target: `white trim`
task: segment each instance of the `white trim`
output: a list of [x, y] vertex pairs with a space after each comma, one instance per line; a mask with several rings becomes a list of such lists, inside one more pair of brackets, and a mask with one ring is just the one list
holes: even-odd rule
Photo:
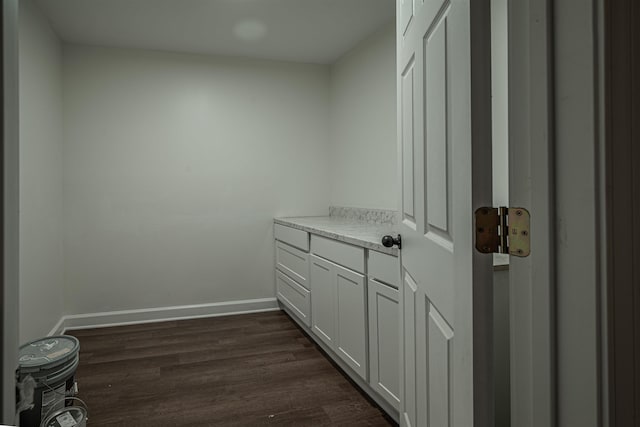
[[46, 336], [54, 336], [63, 334], [64, 330], [64, 325], [66, 316], [62, 316], [56, 324], [49, 332]]
[[554, 93], [553, 68], [555, 41], [553, 37], [554, 5], [562, 2], [543, 0], [509, 0], [508, 13], [509, 147], [509, 205], [527, 208], [531, 213], [531, 229], [536, 231], [536, 238], [531, 241], [531, 256], [524, 258], [512, 258], [509, 266], [510, 348], [511, 425], [521, 427], [556, 426], [556, 388], [555, 286], [557, 282], [555, 273], [557, 244], [554, 240], [557, 199], [554, 194], [556, 186], [554, 165], [556, 154], [553, 113]]
[[151, 308], [80, 314], [63, 316], [53, 329], [49, 332], [49, 336], [64, 333], [70, 330], [76, 330], [149, 323], [212, 317], [254, 313], [280, 310], [276, 298], [264, 298], [260, 299], [230, 301], [202, 304]]
[[2, 288], [2, 301], [0, 301], [1, 344], [2, 348], [0, 379], [0, 423], [9, 425], [15, 423], [15, 372], [18, 366], [19, 328], [19, 226], [19, 117], [18, 71], [19, 8], [22, 6], [18, 0], [6, 0], [2, 2], [3, 60], [3, 79], [0, 83], [4, 89], [2, 104], [4, 113], [2, 154], [3, 168], [3, 221], [0, 225], [4, 230], [3, 241], [3, 278], [0, 282]]
[[598, 229], [599, 235], [597, 240], [601, 246], [599, 253], [600, 279], [600, 326], [599, 330], [600, 334], [599, 352], [600, 358], [600, 391], [601, 417], [602, 427], [610, 427], [611, 421], [609, 370], [609, 358], [608, 345], [609, 341], [608, 320], [608, 284], [609, 272], [608, 257], [610, 246], [608, 223], [607, 172], [609, 156], [607, 149], [606, 128], [605, 116], [606, 112], [605, 97], [606, 86], [605, 81], [605, 69], [606, 65], [605, 44], [605, 0], [596, 0], [596, 64], [597, 85], [596, 105], [598, 128], [598, 151], [596, 157], [598, 161], [597, 203], [599, 208], [597, 215], [599, 220]]
[[607, 302], [600, 300], [602, 285], [602, 263], [607, 242], [600, 240], [600, 210], [599, 187], [601, 170], [599, 170], [600, 130], [598, 56], [597, 0], [565, 0], [554, 2], [553, 19], [554, 79], [555, 94], [554, 98], [555, 166], [555, 208], [553, 212], [557, 231], [554, 242], [556, 265], [555, 311], [556, 353], [557, 426], [602, 427], [602, 398], [600, 342], [601, 308]]

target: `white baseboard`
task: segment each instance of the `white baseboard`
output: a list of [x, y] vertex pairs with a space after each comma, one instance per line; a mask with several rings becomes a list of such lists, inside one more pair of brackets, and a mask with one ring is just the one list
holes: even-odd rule
[[97, 328], [178, 320], [223, 316], [280, 310], [276, 298], [266, 298], [262, 299], [244, 300], [202, 304], [116, 311], [69, 315], [63, 316], [50, 332], [49, 336], [61, 334], [69, 330], [73, 330]]
[[51, 330], [48, 334], [47, 336], [53, 336], [60, 335], [64, 333], [64, 329], [65, 317], [67, 316], [62, 316], [56, 324]]

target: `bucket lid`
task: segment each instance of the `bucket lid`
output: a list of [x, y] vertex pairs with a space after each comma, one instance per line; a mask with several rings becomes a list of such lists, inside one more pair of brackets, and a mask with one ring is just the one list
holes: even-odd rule
[[72, 336], [63, 335], [48, 337], [32, 341], [20, 347], [19, 354], [19, 363], [20, 369], [28, 370], [46, 368], [50, 368], [66, 362], [77, 356], [79, 349], [79, 343], [78, 339]]
[[46, 427], [69, 427], [85, 425], [83, 422], [87, 420], [86, 411], [84, 408], [77, 406], [70, 406], [59, 410], [48, 416], [46, 418], [40, 425]]

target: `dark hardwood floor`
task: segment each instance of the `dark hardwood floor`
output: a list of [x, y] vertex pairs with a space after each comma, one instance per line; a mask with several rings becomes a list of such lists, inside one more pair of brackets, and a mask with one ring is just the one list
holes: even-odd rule
[[80, 339], [81, 349], [77, 379], [81, 397], [89, 406], [89, 426], [201, 426], [205, 425], [234, 426], [286, 425], [291, 426], [386, 426], [395, 424], [344, 375], [283, 311], [263, 313], [74, 331], [68, 333]]

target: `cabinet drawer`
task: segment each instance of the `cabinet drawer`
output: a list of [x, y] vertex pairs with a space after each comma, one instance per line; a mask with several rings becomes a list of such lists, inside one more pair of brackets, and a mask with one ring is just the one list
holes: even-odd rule
[[399, 276], [400, 272], [399, 267], [399, 259], [396, 257], [371, 250], [369, 251], [368, 268], [368, 275], [370, 278], [374, 278], [380, 281], [398, 288], [399, 282]]
[[314, 235], [311, 235], [311, 252], [319, 256], [356, 271], [364, 274], [364, 248], [351, 245], [334, 240]]
[[278, 299], [298, 317], [305, 325], [310, 326], [310, 292], [306, 289], [279, 271], [276, 271], [276, 286]]
[[309, 251], [309, 233], [290, 227], [284, 226], [280, 224], [274, 224], [274, 236], [276, 240], [279, 240], [307, 252]]
[[276, 241], [276, 265], [278, 269], [307, 289], [310, 289], [309, 284], [309, 254], [289, 245], [279, 241]]

